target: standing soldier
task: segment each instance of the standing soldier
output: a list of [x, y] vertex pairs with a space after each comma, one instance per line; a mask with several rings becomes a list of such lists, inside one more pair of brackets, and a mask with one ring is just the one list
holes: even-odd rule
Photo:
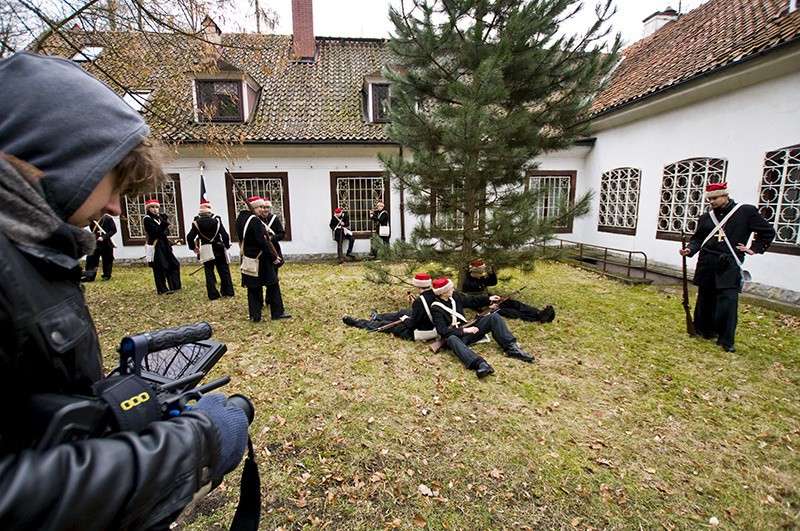
[[[687, 246], [678, 252], [684, 256], [692, 256], [700, 251], [693, 282], [698, 288], [694, 317], [694, 325], [699, 336], [706, 339], [716, 339], [718, 344], [727, 352], [735, 352], [734, 341], [737, 324], [738, 296], [741, 290], [744, 271], [742, 265], [746, 255], [763, 254], [771, 243], [775, 235], [774, 229], [761, 215], [755, 206], [747, 204], [737, 204], [728, 197], [727, 183], [713, 183], [706, 186], [706, 193], [711, 209], [699, 218], [696, 231]], [[753, 232], [757, 235], [749, 248], [746, 244]]]
[[349, 228], [349, 215], [340, 208], [335, 208], [329, 226], [333, 232], [333, 238], [337, 243], [338, 261], [341, 265], [345, 260], [342, 247], [344, 238], [348, 240], [348, 247], [346, 255], [351, 258], [355, 258], [352, 253], [355, 238], [352, 232]]
[[86, 257], [86, 270], [82, 277], [83, 281], [91, 282], [95, 280], [101, 257], [102, 259], [103, 273], [101, 279], [106, 281], [111, 279], [112, 270], [114, 259], [114, 250], [115, 246], [111, 238], [117, 231], [117, 226], [113, 219], [109, 214], [105, 213], [99, 220], [92, 220], [90, 228], [96, 239], [96, 244], [95, 251]]
[[265, 302], [263, 287], [266, 286], [266, 301], [270, 308], [271, 318], [274, 320], [292, 317], [285, 313], [275, 267], [280, 264], [281, 260], [273, 250], [265, 235], [266, 227], [261, 220], [264, 214], [265, 200], [255, 195], [247, 200], [256, 213], [246, 210], [239, 213], [236, 222], [236, 231], [241, 247], [241, 254], [243, 262], [245, 257], [258, 260], [258, 268], [254, 275], [242, 273], [242, 286], [247, 288], [249, 318], [254, 322], [260, 322], [262, 317], [262, 308]]
[[219, 216], [213, 214], [210, 201], [202, 200], [200, 206], [198, 215], [194, 218], [191, 229], [187, 236], [188, 249], [193, 250], [203, 264], [204, 268], [208, 299], [213, 300], [220, 298], [220, 293], [217, 289], [216, 285], [215, 266], [220, 278], [221, 296], [234, 296], [234, 291], [229, 266], [229, 262], [227, 250], [230, 246], [230, 238]]
[[168, 239], [170, 223], [166, 214], [159, 214], [160, 204], [157, 199], [148, 199], [145, 204], [147, 213], [143, 220], [143, 225], [147, 240], [147, 244], [154, 246], [153, 258], [150, 265], [153, 270], [154, 278], [158, 294], [170, 294], [181, 289], [180, 265], [172, 250], [173, 243]]
[[275, 265], [276, 274], [277, 276], [278, 269], [283, 265], [284, 261], [281, 247], [279, 242], [285, 238], [286, 232], [280, 220], [277, 215], [271, 212], [272, 203], [268, 198], [264, 198], [264, 208], [263, 206], [261, 217], [264, 224], [267, 228], [270, 240], [278, 255], [281, 260], [279, 264]]
[[[384, 245], [388, 245], [390, 241], [389, 213], [384, 208], [384, 202], [381, 200], [377, 200], [375, 209], [369, 218], [375, 223], [375, 229], [376, 233], [381, 239]], [[377, 256], [378, 252], [376, 248], [372, 248], [370, 253], [374, 256]]]

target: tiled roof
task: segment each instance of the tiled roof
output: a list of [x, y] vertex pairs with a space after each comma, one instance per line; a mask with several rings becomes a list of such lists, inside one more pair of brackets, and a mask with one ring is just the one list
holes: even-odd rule
[[[86, 36], [85, 44], [115, 41], [125, 45], [112, 47], [117, 57], [109, 50], [85, 68], [102, 79], [108, 79], [104, 72], [112, 74], [130, 89], [154, 88], [146, 116], [154, 134], [170, 141], [299, 142], [388, 142], [384, 124], [368, 122], [364, 117], [361, 90], [365, 76], [380, 71], [388, 59], [386, 41], [375, 39], [318, 38], [319, 60], [315, 63], [299, 63], [291, 59], [291, 37], [279, 35], [235, 34], [222, 35], [220, 62], [241, 70], [254, 79], [262, 89], [254, 114], [246, 124], [200, 124], [193, 122], [192, 73], [204, 70], [202, 45], [190, 39], [173, 35], [141, 34], [107, 34]], [[51, 42], [45, 49], [46, 53], [71, 57], [75, 51]]]
[[737, 64], [787, 44], [800, 44], [800, 10], [788, 14], [789, 0], [710, 0], [699, 7], [663, 27], [652, 35], [637, 42], [622, 52], [623, 59], [612, 74], [605, 90], [598, 95], [591, 111], [592, 116], [611, 111], [625, 104], [634, 102], [656, 92], [667, 89], [720, 68]]

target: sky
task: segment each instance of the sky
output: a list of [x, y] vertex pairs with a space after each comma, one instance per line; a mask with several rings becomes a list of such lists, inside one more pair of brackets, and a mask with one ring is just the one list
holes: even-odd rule
[[[399, 0], [314, 0], [313, 6], [315, 35], [331, 37], [351, 37], [384, 38], [389, 36], [392, 26], [388, 18], [388, 5], [399, 5]], [[613, 0], [617, 10], [611, 21], [615, 31], [621, 32], [624, 45], [632, 44], [642, 37], [643, 19], [658, 11], [670, 7], [685, 13], [709, 0]], [[279, 34], [292, 34], [291, 7], [291, 0], [260, 0], [261, 4], [268, 6], [278, 14], [279, 22], [273, 33]], [[588, 27], [594, 15], [594, 6], [597, 0], [584, 0], [585, 6], [580, 16], [572, 21], [570, 32], [577, 33]], [[255, 22], [244, 17], [246, 29], [254, 30]], [[234, 27], [222, 22], [223, 31], [237, 31]], [[240, 12], [247, 13], [248, 0], [241, 0], [243, 8]]]

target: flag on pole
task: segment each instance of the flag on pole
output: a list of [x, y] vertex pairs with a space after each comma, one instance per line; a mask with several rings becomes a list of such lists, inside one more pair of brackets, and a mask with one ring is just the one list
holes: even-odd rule
[[200, 200], [201, 204], [204, 200], [206, 201], [210, 201], [207, 194], [206, 189], [204, 178], [202, 171], [201, 170], [200, 177]]

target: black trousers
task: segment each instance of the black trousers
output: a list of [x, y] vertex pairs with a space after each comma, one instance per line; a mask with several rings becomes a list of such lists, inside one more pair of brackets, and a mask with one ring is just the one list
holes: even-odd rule
[[[397, 337], [406, 340], [414, 341], [414, 332], [403, 323], [399, 323], [382, 331], [383, 333], [392, 334]], [[359, 328], [370, 330], [376, 330], [381, 327], [390, 324], [398, 319], [389, 320], [385, 321], [381, 320], [372, 321], [361, 319], [353, 319], [353, 324], [349, 325]]]
[[739, 292], [737, 288], [725, 289], [717, 289], [713, 286], [699, 286], [694, 315], [694, 323], [697, 333], [702, 336], [709, 337], [718, 336], [718, 342], [724, 346], [733, 347], [738, 320], [738, 300]]
[[152, 268], [156, 287], [159, 294], [169, 291], [173, 291], [181, 289], [180, 269], [179, 266], [170, 266], [169, 269], [164, 269], [157, 261], [149, 264]]
[[233, 296], [234, 293], [230, 269], [226, 259], [224, 253], [219, 257], [215, 252], [215, 259], [207, 261], [203, 264], [205, 276], [207, 293], [209, 299], [214, 300], [220, 298], [220, 291], [218, 291], [216, 285], [217, 281], [215, 273], [215, 268], [219, 276], [220, 284], [220, 288], [222, 296]]
[[102, 266], [103, 270], [102, 277], [107, 279], [111, 277], [114, 259], [113, 246], [98, 244], [94, 252], [86, 257], [86, 271], [84, 276], [87, 280], [92, 281], [96, 278], [98, 267], [102, 257]]
[[401, 317], [406, 316], [410, 317], [412, 315], [412, 311], [410, 309], [407, 309], [396, 312], [384, 313], [378, 313], [374, 321], [378, 321], [389, 322], [395, 321], [401, 319]]
[[338, 259], [340, 262], [344, 262], [343, 247], [343, 242], [345, 239], [348, 240], [348, 247], [346, 252], [348, 255], [352, 254], [355, 238], [352, 233], [348, 236], [343, 234], [342, 230], [336, 231], [337, 251]]
[[498, 312], [502, 317], [518, 319], [526, 321], [540, 321], [540, 311], [536, 308], [525, 304], [517, 300], [509, 299], [502, 303]]
[[[248, 287], [247, 290], [249, 315], [250, 319], [257, 322], [261, 320], [262, 314], [262, 309], [265, 304], [265, 300], [263, 287]], [[273, 319], [285, 312], [280, 289], [279, 283], [266, 285], [266, 303], [270, 309], [270, 314]]]
[[504, 351], [516, 340], [515, 336], [509, 330], [499, 313], [496, 312], [485, 316], [479, 317], [475, 324], [479, 331], [474, 334], [466, 334], [460, 337], [456, 336], [449, 336], [446, 341], [448, 346], [465, 366], [469, 369], [475, 369], [480, 361], [486, 361], [467, 346], [479, 340], [491, 332], [493, 338]]

